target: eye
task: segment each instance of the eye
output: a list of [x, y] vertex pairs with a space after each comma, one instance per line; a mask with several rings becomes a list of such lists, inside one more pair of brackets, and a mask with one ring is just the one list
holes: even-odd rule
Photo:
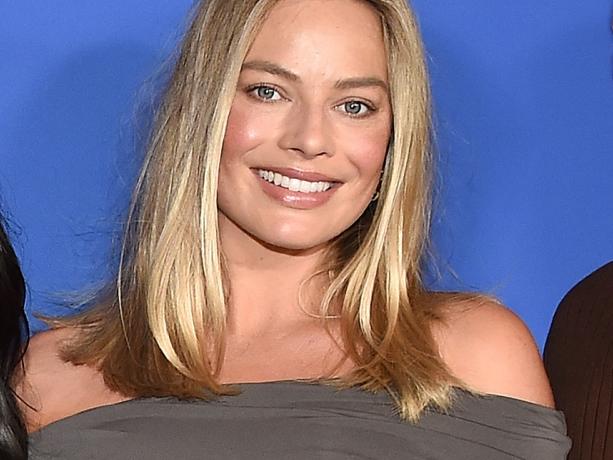
[[252, 87], [248, 89], [248, 93], [254, 97], [263, 101], [268, 102], [276, 101], [282, 99], [282, 98], [278, 90], [270, 86], [264, 85], [258, 85]]
[[367, 115], [375, 109], [364, 102], [356, 100], [352, 100], [343, 103], [338, 106], [340, 110], [353, 117], [362, 117]]

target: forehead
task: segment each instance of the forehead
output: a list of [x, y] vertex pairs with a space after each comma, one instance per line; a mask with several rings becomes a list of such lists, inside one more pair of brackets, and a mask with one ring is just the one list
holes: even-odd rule
[[266, 60], [280, 64], [298, 73], [316, 73], [320, 76], [339, 76], [338, 74], [358, 76], [365, 74], [387, 79], [387, 60], [380, 17], [373, 7], [362, 1], [356, 0], [280, 0], [272, 9], [255, 38], [248, 54], [246, 60]]

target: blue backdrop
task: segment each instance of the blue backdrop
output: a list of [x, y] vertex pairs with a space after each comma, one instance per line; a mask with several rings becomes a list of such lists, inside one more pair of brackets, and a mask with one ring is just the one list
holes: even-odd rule
[[[556, 304], [572, 284], [613, 257], [613, 38], [609, 27], [613, 0], [559, 0], [496, 2], [477, 0], [414, 0], [426, 42], [435, 98], [440, 173], [435, 235], [438, 257], [455, 271], [455, 277], [446, 272], [438, 284], [449, 288], [478, 289], [496, 294], [523, 317], [542, 346]], [[0, 5], [0, 194], [11, 212], [16, 243], [31, 290], [29, 309], [51, 313], [53, 295], [102, 280], [109, 273], [108, 248], [115, 235], [138, 160], [134, 155], [134, 106], [152, 93], [143, 82], [158, 70], [180, 36], [192, 1], [132, 0], [93, 2], [19, 0]]]

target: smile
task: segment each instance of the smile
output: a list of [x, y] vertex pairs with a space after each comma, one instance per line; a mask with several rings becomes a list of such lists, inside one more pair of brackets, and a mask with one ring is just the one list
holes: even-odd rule
[[264, 180], [279, 187], [285, 188], [293, 192], [310, 193], [318, 193], [327, 191], [332, 187], [333, 183], [322, 181], [315, 181], [317, 182], [303, 180], [289, 177], [273, 171], [257, 169], [259, 176]]

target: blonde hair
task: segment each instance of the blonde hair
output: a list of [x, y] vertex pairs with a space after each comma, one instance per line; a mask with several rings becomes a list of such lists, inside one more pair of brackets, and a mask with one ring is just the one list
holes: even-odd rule
[[[233, 392], [215, 379], [222, 361], [229, 287], [219, 240], [216, 197], [219, 165], [226, 124], [242, 63], [264, 18], [278, 0], [211, 0], [199, 6], [183, 43], [177, 63], [158, 114], [149, 149], [133, 195], [116, 283], [97, 299], [95, 308], [56, 323], [81, 330], [64, 351], [64, 358], [73, 363], [96, 365], [111, 389], [133, 396], [205, 397]], [[430, 327], [438, 317], [436, 304], [422, 286], [420, 267], [428, 233], [430, 209], [430, 99], [426, 69], [417, 24], [404, 0], [367, 0], [381, 18], [388, 58], [393, 127], [379, 199], [355, 224], [336, 239], [325, 269], [334, 275], [322, 303], [322, 315], [327, 315], [334, 306], [340, 309], [342, 339], [347, 354], [358, 367], [338, 384], [375, 391], [387, 389], [396, 401], [402, 417], [415, 421], [428, 404], [443, 409], [449, 406], [452, 386], [458, 384], [441, 360]]]

